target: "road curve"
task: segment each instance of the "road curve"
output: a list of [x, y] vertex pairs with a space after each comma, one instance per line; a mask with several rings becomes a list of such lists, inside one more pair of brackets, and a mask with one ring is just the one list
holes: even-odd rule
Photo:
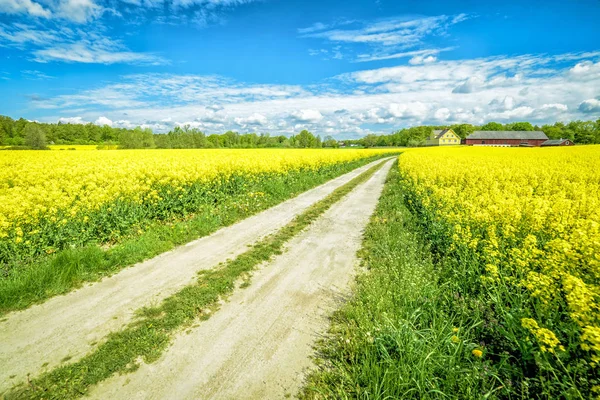
[[115, 376], [93, 388], [90, 394], [94, 399], [280, 399], [296, 393], [303, 380], [303, 372], [312, 365], [310, 359], [314, 339], [328, 327], [327, 316], [335, 305], [337, 295], [348, 288], [357, 260], [356, 253], [360, 247], [363, 231], [377, 203], [392, 161], [388, 161], [376, 174], [331, 208], [309, 227], [286, 245], [286, 251], [255, 273], [248, 288], [236, 291], [228, 302], [208, 320], [191, 330], [176, 337], [173, 344], [157, 362], [143, 365], [133, 374]]
[[209, 269], [246, 251], [248, 246], [281, 228], [305, 210], [380, 161], [378, 160], [341, 176], [249, 218], [161, 255], [123, 270], [112, 276], [62, 296], [55, 297], [43, 303], [25, 310], [8, 314], [0, 323], [0, 394], [27, 379], [28, 373], [32, 378], [59, 365], [63, 359], [69, 358], [70, 362], [78, 360], [102, 342], [107, 334], [120, 328], [131, 320], [136, 310], [144, 306], [155, 304], [192, 282], [198, 270]]

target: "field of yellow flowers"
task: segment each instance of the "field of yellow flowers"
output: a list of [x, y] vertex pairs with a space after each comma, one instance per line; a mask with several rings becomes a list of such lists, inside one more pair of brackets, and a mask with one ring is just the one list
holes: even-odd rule
[[74, 151], [39, 152], [34, 151], [0, 152], [0, 265], [16, 259], [31, 258], [44, 253], [50, 254], [66, 247], [74, 247], [90, 242], [103, 243], [110, 242], [146, 221], [184, 216], [203, 207], [214, 207], [230, 196], [260, 197], [261, 193], [249, 192], [258, 183], [270, 181], [286, 185], [286, 180], [297, 179], [308, 172], [314, 175], [330, 173], [344, 165], [382, 155], [386, 150], [296, 150], [257, 149], [253, 150], [224, 150]]
[[498, 368], [498, 386], [508, 394], [546, 398], [586, 398], [593, 393], [600, 394], [600, 177], [600, 146], [580, 146], [569, 148], [506, 148], [466, 147], [415, 149], [400, 155], [399, 169], [407, 207], [420, 218], [437, 257], [454, 260], [443, 274], [457, 297], [452, 302], [457, 313], [470, 320], [479, 342], [482, 356]]

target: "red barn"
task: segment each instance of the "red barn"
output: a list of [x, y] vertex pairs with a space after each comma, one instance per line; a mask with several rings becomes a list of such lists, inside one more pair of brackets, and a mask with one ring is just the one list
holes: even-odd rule
[[502, 147], [521, 146], [540, 146], [549, 139], [542, 131], [475, 131], [465, 139], [465, 145], [484, 146], [498, 146]]

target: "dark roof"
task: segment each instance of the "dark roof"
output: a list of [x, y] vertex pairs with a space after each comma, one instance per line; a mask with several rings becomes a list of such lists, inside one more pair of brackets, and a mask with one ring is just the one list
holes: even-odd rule
[[541, 144], [544, 146], [546, 146], [559, 145], [567, 141], [571, 141], [568, 139], [556, 139], [552, 140], [547, 140]]
[[498, 139], [502, 140], [507, 139], [514, 139], [525, 140], [529, 139], [546, 140], [548, 139], [544, 132], [540, 131], [476, 131], [467, 137], [467, 139]]
[[433, 130], [434, 135], [435, 133], [435, 138], [437, 139], [441, 138], [444, 134], [451, 130], [452, 129], [446, 129], [442, 130]]

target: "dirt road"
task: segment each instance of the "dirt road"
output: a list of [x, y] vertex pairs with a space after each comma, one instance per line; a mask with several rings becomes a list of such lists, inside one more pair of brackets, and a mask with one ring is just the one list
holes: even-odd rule
[[346, 290], [353, 273], [363, 230], [378, 201], [384, 181], [392, 162], [390, 161], [369, 180], [336, 204], [306, 230], [286, 244], [287, 251], [255, 273], [250, 287], [235, 292], [230, 300], [208, 320], [191, 330], [176, 337], [173, 344], [156, 363], [141, 366], [135, 373], [111, 378], [92, 389], [91, 398], [102, 399], [280, 399], [296, 393], [303, 379], [303, 373], [311, 364], [312, 345], [318, 334], [325, 331], [328, 323], [326, 317], [335, 305], [337, 294]]
[[197, 271], [210, 268], [246, 251], [248, 246], [281, 228], [311, 205], [324, 198], [339, 187], [374, 165], [377, 161], [346, 174], [261, 213], [162, 255], [124, 270], [97, 283], [92, 284], [63, 296], [56, 297], [26, 310], [10, 314], [0, 323], [0, 394], [15, 385], [24, 381], [29, 373], [34, 377], [59, 365], [63, 359], [70, 358], [70, 362], [77, 360], [86, 354], [110, 332], [118, 329], [130, 321], [135, 310], [147, 305], [155, 304], [190, 283], [195, 277]]

